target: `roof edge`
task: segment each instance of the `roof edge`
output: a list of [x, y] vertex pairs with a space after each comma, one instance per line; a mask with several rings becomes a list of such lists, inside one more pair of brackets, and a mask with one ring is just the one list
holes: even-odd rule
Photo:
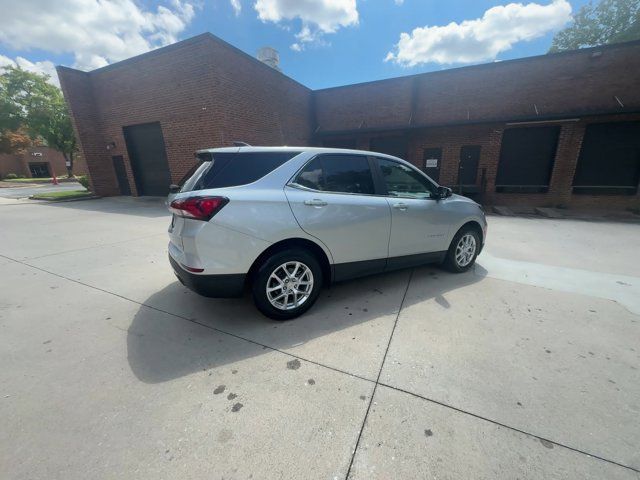
[[236, 53], [262, 67], [310, 91], [311, 89], [286, 74], [267, 65], [248, 53], [223, 40], [210, 32], [205, 32], [189, 38], [128, 58], [84, 73], [91, 75], [113, 70], [149, 58], [166, 53], [191, 44], [197, 44], [202, 42], [211, 41]]
[[506, 118], [495, 118], [466, 121], [459, 121], [445, 122], [429, 124], [429, 123], [414, 125], [394, 125], [356, 129], [330, 130], [319, 130], [312, 135], [320, 138], [324, 137], [376, 133], [394, 131], [412, 131], [432, 128], [453, 127], [462, 127], [489, 124], [526, 123], [547, 122], [562, 122], [589, 117], [597, 117], [617, 115], [635, 115], [640, 114], [640, 108], [630, 108], [627, 110], [609, 110], [574, 112], [568, 112], [560, 114], [540, 116], [517, 116]]
[[387, 82], [403, 79], [409, 80], [419, 77], [425, 77], [433, 75], [439, 75], [464, 70], [475, 69], [496, 68], [503, 65], [526, 62], [571, 55], [584, 54], [598, 50], [610, 50], [618, 48], [626, 48], [636, 46], [640, 46], [640, 40], [632, 40], [632, 41], [601, 45], [576, 49], [517, 58], [513, 59], [476, 64], [450, 68], [436, 71], [426, 72], [397, 76], [381, 79], [336, 86], [313, 90], [315, 92], [321, 92], [333, 90]]

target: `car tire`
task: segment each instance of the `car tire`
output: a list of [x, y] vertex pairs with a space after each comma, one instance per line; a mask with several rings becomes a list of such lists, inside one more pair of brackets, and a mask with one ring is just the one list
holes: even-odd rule
[[255, 305], [265, 316], [275, 320], [287, 320], [295, 318], [303, 314], [314, 304], [318, 297], [323, 283], [322, 269], [316, 257], [304, 249], [291, 249], [274, 253], [264, 261], [257, 271], [252, 284], [252, 293]]
[[454, 237], [447, 252], [443, 265], [448, 270], [454, 273], [461, 273], [470, 269], [474, 264], [479, 253], [481, 245], [480, 235], [476, 229], [470, 226], [465, 226], [458, 231]]

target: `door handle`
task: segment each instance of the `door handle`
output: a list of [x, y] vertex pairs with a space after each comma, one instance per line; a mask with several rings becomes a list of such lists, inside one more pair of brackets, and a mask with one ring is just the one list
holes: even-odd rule
[[310, 206], [319, 207], [326, 206], [327, 204], [327, 202], [319, 199], [314, 199], [310, 200], [305, 200], [304, 203], [305, 205]]
[[393, 203], [393, 208], [403, 211], [405, 211], [408, 209], [408, 205], [404, 203], [395, 203], [394, 205]]

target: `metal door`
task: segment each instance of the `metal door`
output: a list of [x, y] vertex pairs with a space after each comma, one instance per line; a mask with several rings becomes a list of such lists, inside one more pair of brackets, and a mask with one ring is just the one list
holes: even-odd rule
[[150, 123], [125, 127], [123, 129], [128, 153], [136, 184], [138, 195], [164, 196], [168, 194], [170, 182], [170, 175], [161, 127], [159, 123]]
[[127, 176], [123, 158], [122, 154], [117, 156], [113, 156], [112, 159], [113, 165], [117, 180], [119, 189], [121, 195], [130, 196], [131, 192], [129, 181]]
[[462, 146], [460, 153], [460, 159], [457, 184], [459, 188], [459, 193], [477, 193], [479, 190], [477, 182], [477, 176], [481, 147], [479, 146]]

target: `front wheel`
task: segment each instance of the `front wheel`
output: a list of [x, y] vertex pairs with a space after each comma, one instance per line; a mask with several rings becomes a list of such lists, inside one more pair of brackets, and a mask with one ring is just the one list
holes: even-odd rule
[[481, 243], [480, 237], [477, 231], [471, 227], [463, 227], [454, 237], [448, 251], [443, 265], [449, 270], [455, 273], [460, 273], [469, 270], [473, 265], [479, 252]]
[[256, 307], [266, 316], [276, 320], [283, 320], [292, 319], [299, 316], [308, 310], [316, 301], [323, 283], [322, 270], [316, 258], [305, 250], [295, 249], [275, 253], [265, 261], [259, 269], [252, 286], [253, 296]]

